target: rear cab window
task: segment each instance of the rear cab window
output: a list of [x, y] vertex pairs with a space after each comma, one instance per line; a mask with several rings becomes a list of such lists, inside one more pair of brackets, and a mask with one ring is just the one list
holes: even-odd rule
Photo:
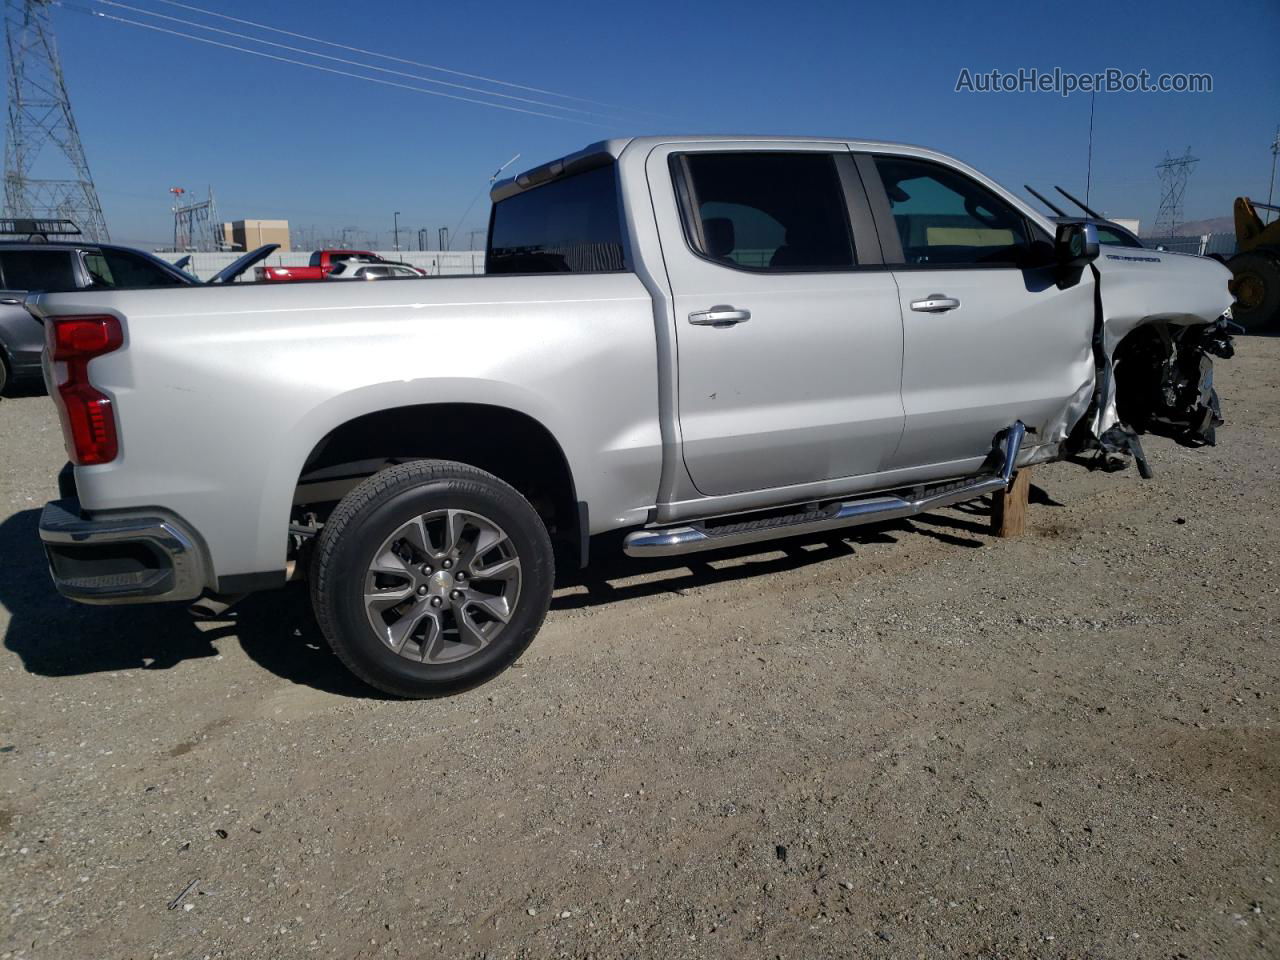
[[485, 265], [485, 274], [571, 273], [621, 272], [626, 270], [616, 164], [611, 163], [533, 187], [500, 200], [493, 205]]

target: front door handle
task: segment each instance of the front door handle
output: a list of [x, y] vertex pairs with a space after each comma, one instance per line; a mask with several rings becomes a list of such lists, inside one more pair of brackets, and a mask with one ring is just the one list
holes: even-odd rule
[[716, 305], [707, 310], [692, 312], [687, 316], [690, 323], [696, 325], [728, 326], [749, 320], [751, 316], [750, 310], [738, 309], [728, 305]]
[[913, 311], [932, 313], [939, 313], [949, 311], [960, 307], [960, 302], [957, 298], [948, 297], [942, 294], [930, 294], [926, 298], [910, 302], [910, 306]]

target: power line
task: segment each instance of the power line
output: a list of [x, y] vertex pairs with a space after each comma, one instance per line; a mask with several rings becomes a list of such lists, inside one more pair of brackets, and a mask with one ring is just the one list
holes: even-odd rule
[[591, 121], [533, 110], [414, 86], [393, 81], [363, 75], [264, 52], [139, 21], [99, 11], [63, 4], [66, 8], [92, 16], [134, 26], [260, 57], [335, 75], [344, 76], [382, 85], [449, 99], [535, 116], [595, 127], [604, 125]]
[[592, 111], [499, 92], [424, 76], [313, 51], [203, 24], [182, 18], [157, 13], [114, 0], [91, 0], [96, 3], [127, 10], [132, 12], [198, 29], [236, 38], [250, 42], [360, 68], [489, 96], [557, 110], [615, 119]]
[[422, 62], [322, 39], [213, 11], [175, 0], [155, 0], [163, 3], [190, 11], [267, 31], [370, 56], [445, 73], [465, 78], [580, 102], [617, 109], [624, 109], [613, 104], [526, 85], [505, 81]]

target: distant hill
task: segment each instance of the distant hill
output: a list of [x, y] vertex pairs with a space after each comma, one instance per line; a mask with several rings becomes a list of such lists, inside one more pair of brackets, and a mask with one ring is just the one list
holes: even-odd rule
[[1234, 220], [1232, 216], [1224, 216], [1201, 220], [1184, 222], [1176, 229], [1174, 236], [1196, 236], [1214, 233], [1235, 233]]

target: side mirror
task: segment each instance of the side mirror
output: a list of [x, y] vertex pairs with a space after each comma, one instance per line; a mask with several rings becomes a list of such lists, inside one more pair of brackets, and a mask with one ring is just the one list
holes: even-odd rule
[[1082, 268], [1099, 256], [1100, 249], [1096, 226], [1092, 224], [1075, 222], [1058, 224], [1055, 240], [1055, 254], [1058, 265], [1064, 268]]

